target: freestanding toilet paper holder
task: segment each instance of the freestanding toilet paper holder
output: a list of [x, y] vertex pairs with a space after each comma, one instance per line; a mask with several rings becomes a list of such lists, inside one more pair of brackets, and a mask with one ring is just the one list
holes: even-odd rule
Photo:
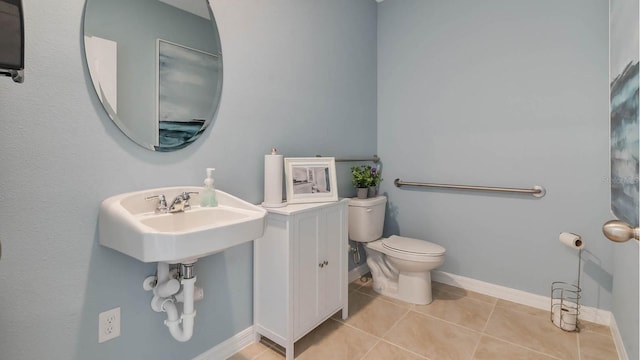
[[581, 257], [582, 249], [578, 249], [578, 277], [577, 284], [573, 284], [559, 281], [553, 282], [551, 288], [551, 300], [550, 319], [552, 323], [564, 331], [573, 332], [579, 332], [579, 325], [580, 303], [581, 292], [580, 283]]

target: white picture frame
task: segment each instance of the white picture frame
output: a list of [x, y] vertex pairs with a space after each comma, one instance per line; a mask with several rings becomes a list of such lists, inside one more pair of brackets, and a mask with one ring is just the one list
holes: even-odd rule
[[314, 157], [312, 158], [285, 158], [284, 160], [287, 203], [291, 204], [298, 203], [331, 202], [338, 201], [337, 183], [335, 165], [335, 158], [331, 157]]

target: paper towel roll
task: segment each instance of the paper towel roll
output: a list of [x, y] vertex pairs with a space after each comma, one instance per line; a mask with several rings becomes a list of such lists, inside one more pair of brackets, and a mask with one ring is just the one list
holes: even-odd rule
[[559, 238], [560, 242], [561, 242], [569, 247], [576, 249], [581, 249], [584, 245], [584, 243], [579, 235], [572, 233], [566, 232], [562, 232], [559, 236]]
[[283, 156], [276, 153], [275, 147], [270, 155], [265, 155], [264, 174], [264, 201], [262, 205], [265, 207], [281, 207], [285, 205], [282, 198], [283, 168]]

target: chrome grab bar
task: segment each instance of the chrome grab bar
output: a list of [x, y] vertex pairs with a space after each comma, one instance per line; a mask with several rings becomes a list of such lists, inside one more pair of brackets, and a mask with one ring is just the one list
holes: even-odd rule
[[515, 188], [497, 187], [481, 186], [463, 185], [441, 184], [433, 183], [411, 182], [403, 181], [399, 179], [395, 179], [394, 183], [396, 187], [407, 186], [429, 187], [434, 188], [440, 188], [464, 190], [487, 191], [516, 193], [529, 194], [539, 198], [545, 196], [546, 192], [545, 188], [541, 186], [532, 186], [534, 187], [529, 189], [523, 188]]
[[[380, 162], [381, 158], [376, 155], [372, 155], [374, 156], [368, 158], [360, 157], [351, 157], [335, 158], [335, 162], [358, 162], [365, 161]], [[321, 155], [316, 155], [316, 157], [324, 157]]]

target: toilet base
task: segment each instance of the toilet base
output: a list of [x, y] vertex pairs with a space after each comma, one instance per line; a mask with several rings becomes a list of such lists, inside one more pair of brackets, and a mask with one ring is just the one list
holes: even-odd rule
[[428, 304], [432, 302], [432, 293], [430, 272], [412, 273], [401, 273], [399, 275], [399, 294], [401, 298], [406, 299], [405, 301], [415, 304], [424, 305]]
[[376, 280], [373, 276], [373, 290], [382, 295], [409, 303], [419, 305], [426, 305], [431, 303], [433, 299], [432, 296], [431, 279], [430, 272], [410, 273], [398, 273], [398, 280], [397, 284], [391, 284], [387, 283], [387, 286], [376, 286]]
[[371, 272], [373, 279], [373, 289], [377, 292], [385, 296], [397, 299], [411, 304], [424, 305], [432, 303], [431, 270], [442, 264], [444, 260], [444, 256], [435, 256], [431, 258], [423, 258], [419, 261], [409, 260], [403, 258], [386, 255], [380, 241], [375, 241], [367, 244], [365, 248], [367, 255], [367, 264]]

